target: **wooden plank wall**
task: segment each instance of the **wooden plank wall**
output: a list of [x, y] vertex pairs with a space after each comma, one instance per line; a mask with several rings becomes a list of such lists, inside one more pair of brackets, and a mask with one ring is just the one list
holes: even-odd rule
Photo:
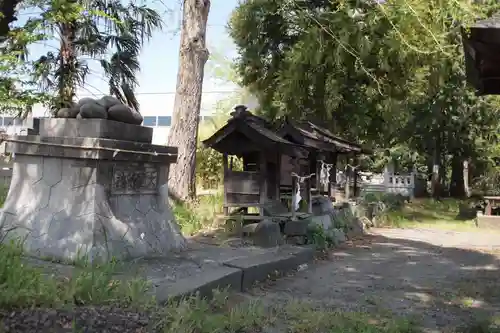
[[247, 206], [259, 206], [260, 180], [260, 175], [258, 172], [246, 171], [227, 171], [225, 183], [227, 199], [227, 206], [236, 206], [240, 207]]

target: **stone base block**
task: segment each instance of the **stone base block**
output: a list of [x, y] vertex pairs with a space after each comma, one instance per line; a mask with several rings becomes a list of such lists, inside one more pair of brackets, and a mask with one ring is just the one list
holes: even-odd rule
[[167, 182], [166, 178], [168, 165], [94, 160], [54, 158], [42, 156], [21, 155], [16, 157], [13, 169], [12, 181], [4, 207], [0, 214], [0, 235], [3, 241], [21, 240], [26, 251], [30, 254], [41, 257], [49, 257], [67, 260], [87, 259], [93, 261], [134, 258], [144, 256], [162, 256], [173, 250], [184, 249], [185, 240], [175, 222], [168, 203]]
[[479, 228], [490, 229], [500, 229], [500, 216], [490, 215], [484, 215], [480, 214], [482, 215], [477, 215], [477, 225]]
[[74, 138], [78, 137], [107, 139], [131, 141], [135, 142], [148, 143], [152, 143], [153, 132], [152, 128], [135, 125], [104, 119], [82, 119], [60, 118], [41, 118], [34, 121], [32, 134], [39, 135], [42, 137], [67, 137]]

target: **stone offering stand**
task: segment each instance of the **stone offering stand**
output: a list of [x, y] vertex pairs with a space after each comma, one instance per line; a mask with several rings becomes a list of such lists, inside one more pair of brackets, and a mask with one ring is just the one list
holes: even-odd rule
[[4, 141], [4, 150], [14, 156], [13, 174], [9, 192], [0, 215], [0, 235], [2, 241], [21, 240], [26, 253], [39, 257], [48, 257], [66, 260], [85, 259], [95, 261], [165, 255], [173, 250], [184, 248], [186, 242], [175, 222], [168, 201], [168, 187], [167, 183], [169, 164], [176, 162], [178, 148], [152, 145], [152, 129], [124, 122], [120, 122], [102, 117], [86, 119], [54, 118], [41, 118], [27, 136], [13, 136]]

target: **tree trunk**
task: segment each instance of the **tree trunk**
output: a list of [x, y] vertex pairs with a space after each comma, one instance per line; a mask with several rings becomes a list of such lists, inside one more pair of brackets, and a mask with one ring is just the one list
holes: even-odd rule
[[76, 36], [76, 27], [74, 23], [61, 23], [59, 27], [61, 39], [60, 42], [60, 65], [61, 75], [59, 79], [59, 101], [57, 108], [71, 107], [76, 90], [76, 60], [76, 52], [74, 43]]
[[463, 162], [461, 156], [454, 155], [452, 159], [451, 166], [452, 168], [450, 186], [450, 196], [456, 198], [462, 198], [465, 196], [464, 179], [464, 175]]
[[21, 0], [0, 0], [0, 8], [1, 12], [0, 19], [0, 42], [3, 42], [7, 37], [10, 31], [10, 24], [17, 20], [16, 15], [16, 9], [17, 5], [21, 3]]
[[177, 84], [172, 123], [168, 140], [168, 145], [178, 147], [178, 161], [170, 167], [169, 184], [172, 195], [182, 200], [196, 197], [196, 182], [195, 178], [196, 162], [196, 152], [198, 132], [198, 124], [200, 111], [204, 73], [204, 68], [209, 54], [206, 45], [206, 28], [210, 4], [210, 0], [184, 0], [183, 7], [183, 20], [182, 24]]

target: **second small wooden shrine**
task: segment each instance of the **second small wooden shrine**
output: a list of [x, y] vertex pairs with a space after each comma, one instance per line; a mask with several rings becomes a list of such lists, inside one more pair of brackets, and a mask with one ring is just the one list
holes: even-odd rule
[[[280, 178], [282, 156], [287, 156], [293, 160], [304, 159], [308, 157], [308, 150], [302, 146], [291, 142], [277, 135], [271, 124], [249, 112], [245, 105], [238, 105], [235, 109], [227, 123], [209, 138], [203, 141], [203, 144], [223, 154], [224, 176], [224, 215], [229, 215], [229, 208], [245, 208], [254, 207], [258, 208], [260, 217], [264, 216], [264, 206], [268, 200], [280, 201]], [[243, 159], [243, 170], [237, 171], [227, 156], [236, 156]]]
[[[307, 147], [309, 154], [307, 159], [302, 162], [300, 170], [302, 174], [313, 174], [311, 191], [313, 196], [318, 195], [324, 195], [333, 197], [334, 188], [336, 187], [336, 178], [338, 157], [343, 157], [346, 161], [350, 158], [354, 159], [361, 154], [369, 153], [371, 152], [359, 144], [351, 142], [336, 136], [328, 130], [309, 121], [300, 123], [285, 119], [278, 131], [278, 135], [286, 139], [291, 142]], [[282, 156], [282, 165], [281, 182], [283, 188], [291, 187], [293, 180], [287, 170], [287, 156]], [[356, 177], [352, 177], [354, 193], [356, 193], [357, 184]], [[328, 167], [328, 171], [325, 176], [325, 170], [321, 170], [326, 164]], [[325, 185], [323, 177], [329, 178]], [[350, 193], [345, 193], [348, 197]], [[348, 186], [346, 191], [349, 192]]]

